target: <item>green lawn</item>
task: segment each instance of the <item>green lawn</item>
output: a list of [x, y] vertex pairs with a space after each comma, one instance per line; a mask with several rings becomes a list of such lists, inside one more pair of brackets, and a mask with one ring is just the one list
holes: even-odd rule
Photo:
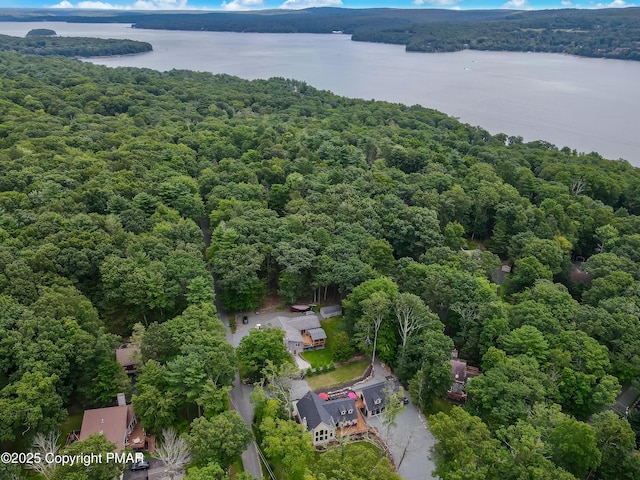
[[303, 358], [309, 362], [312, 366], [312, 368], [316, 368], [323, 367], [334, 362], [333, 352], [328, 346], [324, 349], [305, 352], [302, 354]]
[[81, 428], [84, 410], [79, 405], [73, 404], [68, 409], [68, 417], [59, 425], [59, 429], [61, 433], [59, 441], [60, 444], [63, 445], [67, 438], [68, 434]]
[[232, 480], [236, 479], [244, 470], [242, 459], [240, 459], [230, 466], [229, 478]]
[[445, 399], [441, 398], [435, 398], [432, 403], [431, 407], [425, 413], [428, 415], [433, 415], [437, 413], [442, 412], [446, 414], [450, 413], [454, 405], [450, 402]]
[[337, 332], [346, 330], [342, 317], [333, 317], [322, 321], [321, 320], [321, 325], [327, 335], [326, 344], [325, 349], [305, 352], [302, 354], [303, 358], [311, 364], [313, 368], [323, 367], [334, 362], [333, 344], [332, 340]]
[[335, 370], [324, 374], [306, 377], [306, 379], [312, 390], [323, 388], [327, 388], [343, 384], [362, 375], [371, 361], [365, 358], [364, 360], [359, 360], [338, 366]]

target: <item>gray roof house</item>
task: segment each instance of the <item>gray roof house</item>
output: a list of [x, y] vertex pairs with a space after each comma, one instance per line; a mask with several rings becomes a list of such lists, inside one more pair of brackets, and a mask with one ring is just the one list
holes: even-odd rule
[[[387, 381], [378, 383], [364, 387], [355, 393], [363, 400], [364, 408], [363, 414], [368, 417], [371, 417], [380, 414], [385, 408], [385, 404], [387, 393], [391, 388], [394, 393], [400, 391], [400, 386], [396, 378], [391, 377], [387, 377]], [[402, 397], [402, 394], [399, 399], [401, 401], [408, 402], [406, 396]]]
[[386, 393], [384, 391], [388, 384], [381, 382], [361, 389], [358, 393], [360, 397], [363, 401], [365, 406], [364, 414], [368, 417], [374, 416], [379, 414], [384, 410], [385, 406]]
[[296, 414], [301, 424], [305, 425], [307, 429], [312, 435], [314, 445], [323, 445], [330, 442], [336, 438], [337, 429], [356, 425], [358, 420], [355, 403], [354, 399], [348, 398], [343, 398], [327, 401], [322, 400], [316, 393], [309, 391], [296, 404], [295, 408]]
[[289, 352], [295, 355], [305, 350], [324, 349], [327, 336], [321, 326], [319, 318], [315, 315], [304, 315], [290, 319], [286, 317], [276, 317], [274, 324], [285, 330], [285, 344]]

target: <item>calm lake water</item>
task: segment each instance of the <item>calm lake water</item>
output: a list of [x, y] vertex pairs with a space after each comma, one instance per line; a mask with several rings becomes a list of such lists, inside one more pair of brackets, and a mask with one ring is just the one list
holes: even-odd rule
[[442, 54], [407, 53], [402, 46], [354, 42], [347, 35], [223, 33], [139, 30], [120, 24], [88, 24], [0, 22], [0, 33], [22, 37], [32, 28], [51, 28], [60, 35], [134, 39], [150, 42], [154, 48], [154, 52], [135, 56], [92, 59], [92, 62], [105, 65], [146, 67], [158, 70], [185, 69], [231, 74], [247, 79], [266, 78], [277, 76], [302, 80], [317, 88], [329, 90], [344, 96], [421, 105], [439, 110], [470, 124], [481, 126], [493, 134], [503, 132], [509, 135], [521, 135], [526, 141], [540, 139], [583, 152], [597, 151], [609, 159], [623, 158], [640, 167], [640, 62], [582, 58], [553, 54], [468, 51]]

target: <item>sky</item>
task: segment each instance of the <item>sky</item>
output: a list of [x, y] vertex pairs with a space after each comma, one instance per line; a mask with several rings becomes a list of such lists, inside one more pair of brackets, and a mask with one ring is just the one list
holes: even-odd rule
[[502, 8], [526, 10], [531, 9], [566, 8], [595, 8], [640, 6], [640, 0], [464, 0], [290, 0], [0, 0], [0, 8], [52, 8], [119, 9], [150, 10], [181, 10], [185, 9], [206, 10], [221, 10], [232, 11], [277, 8], [292, 9], [327, 6], [353, 8], [387, 7], [400, 8], [436, 8], [459, 9], [485, 9]]

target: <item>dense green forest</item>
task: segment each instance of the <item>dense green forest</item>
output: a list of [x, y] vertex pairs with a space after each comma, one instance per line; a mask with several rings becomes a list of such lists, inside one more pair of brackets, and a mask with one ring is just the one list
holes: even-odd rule
[[[227, 397], [238, 363], [258, 360], [280, 369], [288, 362], [277, 334], [253, 332], [235, 355], [214, 307], [213, 272], [224, 308], [236, 311], [258, 308], [267, 294], [279, 295], [282, 301], [343, 299], [346, 325], [355, 347], [369, 354], [371, 318], [381, 319], [376, 353], [408, 387], [414, 401], [427, 412], [452, 384], [449, 361], [452, 348], [483, 372], [468, 384], [470, 399], [465, 408], [431, 417], [438, 477], [445, 479], [615, 479], [640, 478], [640, 416], [634, 410], [626, 420], [608, 410], [622, 386], [640, 378], [640, 171], [623, 161], [610, 161], [539, 141], [531, 142], [459, 123], [446, 115], [423, 107], [342, 98], [295, 80], [277, 79], [250, 81], [201, 73], [102, 67], [73, 60], [0, 52], [0, 445], [5, 450], [27, 447], [35, 434], [53, 429], [67, 416], [67, 408], [110, 405], [116, 393], [130, 387], [111, 351], [125, 335], [141, 346], [142, 365], [132, 402], [143, 426], [155, 434], [172, 425], [189, 436], [194, 467], [188, 478], [219, 478], [252, 436], [236, 413], [229, 411]], [[290, 447], [303, 460], [313, 457], [300, 428], [266, 398], [255, 399], [261, 437], [271, 448], [269, 455], [284, 462]], [[296, 463], [289, 478], [343, 478], [310, 471]], [[505, 261], [514, 266], [500, 290], [493, 282], [494, 271]], [[574, 281], [572, 260], [580, 255], [591, 281]], [[406, 311], [419, 327], [403, 332], [396, 323]], [[102, 479], [79, 468], [73, 479]]]
[[34, 21], [53, 20], [73, 22], [112, 22], [131, 23], [136, 28], [179, 30], [293, 33], [328, 33], [339, 30], [352, 35], [353, 40], [406, 45], [407, 50], [425, 52], [450, 52], [464, 49], [566, 53], [580, 56], [640, 60], [640, 8], [631, 7], [619, 9], [560, 9], [536, 11], [494, 10], [381, 9], [312, 8], [301, 10], [268, 10], [255, 12], [211, 13], [140, 13], [118, 12], [96, 15], [49, 11], [3, 11], [0, 20]]
[[354, 32], [353, 40], [403, 44], [409, 51], [432, 52], [451, 52], [465, 49], [564, 53], [589, 57], [600, 57], [630, 60], [640, 60], [640, 8], [617, 10], [566, 10], [523, 12], [496, 20], [448, 23], [414, 24], [408, 27], [396, 27], [374, 30], [361, 30]]
[[31, 29], [26, 35], [26, 37], [41, 36], [56, 36], [57, 34], [54, 30], [48, 29]]
[[[48, 55], [53, 55], [69, 57], [90, 57], [135, 54], [153, 51], [150, 43], [123, 39], [104, 39], [84, 37], [54, 37], [41, 34], [28, 36], [24, 38], [4, 35], [0, 35], [0, 51], [8, 51], [25, 54]], [[55, 33], [46, 35], [55, 35]]]

